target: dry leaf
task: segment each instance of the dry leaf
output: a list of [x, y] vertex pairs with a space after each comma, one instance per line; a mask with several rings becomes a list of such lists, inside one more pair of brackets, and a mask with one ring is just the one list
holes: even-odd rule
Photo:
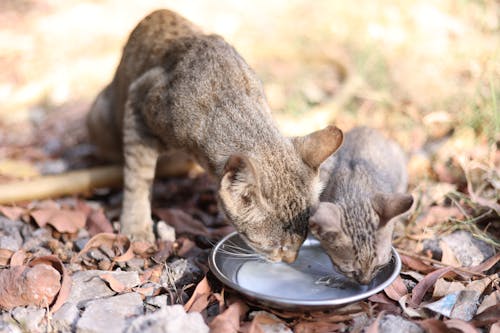
[[419, 306], [423, 299], [423, 298], [430, 287], [431, 287], [435, 284], [437, 280], [454, 269], [450, 267], [446, 267], [437, 270], [429, 274], [413, 288], [412, 292], [411, 305], [415, 307]]
[[50, 256], [45, 256], [36, 258], [31, 261], [28, 265], [32, 268], [34, 265], [43, 264], [49, 265], [58, 271], [61, 277], [61, 287], [54, 302], [51, 304], [50, 312], [54, 312], [58, 310], [66, 301], [69, 296], [71, 289], [72, 281], [71, 277], [68, 273], [61, 261], [58, 257], [53, 255], [48, 255]]
[[0, 266], [7, 266], [9, 263], [11, 258], [14, 253], [15, 252], [7, 249], [0, 249]]
[[459, 319], [449, 319], [451, 320], [446, 320], [444, 323], [448, 328], [458, 330], [464, 333], [479, 333], [479, 330], [478, 330], [473, 326], [471, 324]]
[[88, 216], [86, 223], [86, 228], [90, 235], [93, 236], [100, 233], [113, 233], [113, 228], [109, 220], [101, 209], [91, 212]]
[[211, 333], [238, 333], [240, 328], [240, 322], [248, 310], [248, 306], [241, 301], [237, 301], [229, 306], [225, 311], [217, 316], [211, 321], [209, 325]]
[[476, 313], [477, 315], [483, 312], [487, 309], [493, 306], [497, 306], [500, 302], [500, 290], [496, 290], [496, 291], [492, 293], [484, 298]]
[[500, 306], [496, 305], [495, 305], [486, 309], [479, 314], [475, 316], [473, 322], [476, 327], [480, 327], [490, 325], [492, 324], [500, 321]]
[[403, 264], [408, 267], [414, 270], [424, 273], [428, 273], [433, 271], [437, 269], [436, 268], [432, 266], [427, 264], [420, 260], [403, 254], [400, 254], [401, 259]]
[[443, 241], [439, 241], [439, 247], [440, 247], [442, 251], [442, 255], [441, 262], [446, 265], [454, 267], [459, 267], [462, 265], [461, 264], [457, 259], [454, 253], [450, 247], [447, 243]]
[[440, 298], [454, 292], [463, 290], [466, 288], [465, 287], [462, 283], [454, 281], [449, 282], [447, 281], [443, 278], [439, 278], [435, 283], [432, 297], [435, 298]]
[[85, 226], [86, 217], [85, 214], [79, 211], [74, 211], [59, 209], [55, 209], [49, 208], [47, 209], [39, 209], [31, 211], [30, 215], [31, 215], [37, 224], [41, 227], [43, 227], [48, 224], [52, 225], [58, 232], [65, 233], [76, 233], [77, 231]]
[[365, 333], [378, 333], [379, 331], [380, 320], [381, 320], [385, 313], [384, 311], [381, 311], [378, 315], [374, 322], [365, 329]]
[[90, 239], [82, 250], [74, 257], [72, 261], [74, 261], [81, 256], [89, 251], [94, 248], [98, 248], [102, 246], [118, 250], [121, 254], [109, 259], [111, 259], [116, 262], [125, 262], [133, 258], [134, 256], [133, 250], [130, 241], [127, 236], [119, 234], [101, 233], [96, 235]]
[[25, 211], [23, 208], [15, 206], [9, 207], [11, 206], [4, 206], [0, 205], [0, 213], [1, 213], [10, 220], [13, 221], [19, 220]]
[[450, 333], [450, 331], [446, 325], [442, 321], [435, 319], [428, 319], [421, 321], [417, 322], [417, 324], [424, 328], [426, 333]]
[[114, 291], [118, 293], [121, 293], [127, 290], [126, 286], [121, 282], [115, 278], [112, 274], [103, 274], [98, 276], [103, 280], [106, 281], [110, 288]]
[[206, 277], [204, 277], [198, 284], [195, 289], [191, 297], [188, 301], [184, 306], [185, 312], [201, 312], [201, 310], [205, 309], [209, 302], [209, 298], [212, 292], [212, 291], [209, 285]]
[[387, 295], [390, 298], [396, 301], [399, 301], [404, 295], [408, 294], [408, 291], [403, 281], [400, 276], [398, 276], [391, 285], [390, 285], [384, 289], [384, 291]]
[[[289, 331], [284, 322], [279, 319], [275, 316], [271, 314], [264, 311], [252, 312], [254, 316], [251, 322], [248, 326], [243, 327], [242, 332], [247, 333], [253, 333], [276, 332], [285, 332]], [[270, 329], [265, 331], [265, 327]]]
[[491, 257], [482, 263], [476, 266], [470, 267], [467, 269], [474, 272], [483, 272], [488, 270], [493, 267], [496, 263], [500, 261], [500, 252], [495, 255], [496, 256]]
[[15, 266], [19, 266], [23, 265], [27, 257], [27, 254], [25, 250], [21, 249], [13, 253], [13, 254], [10, 260], [10, 265], [11, 267]]

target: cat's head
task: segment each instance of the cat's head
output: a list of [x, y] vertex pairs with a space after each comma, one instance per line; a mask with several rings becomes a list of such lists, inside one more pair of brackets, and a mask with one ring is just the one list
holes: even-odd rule
[[220, 183], [219, 195], [222, 207], [229, 219], [248, 245], [271, 261], [280, 261], [293, 262], [307, 234], [308, 222], [312, 210], [317, 206], [322, 186], [319, 181], [318, 173], [319, 165], [339, 148], [343, 139], [343, 133], [333, 125], [305, 136], [286, 140], [286, 153], [270, 151], [265, 160], [257, 161], [249, 156], [233, 155], [227, 160]]
[[350, 279], [362, 284], [368, 284], [375, 276], [381, 268], [388, 264], [391, 258], [391, 251], [393, 228], [393, 223], [388, 223], [392, 218], [405, 212], [411, 207], [413, 200], [412, 195], [376, 193], [365, 205], [361, 204], [350, 208], [328, 202], [321, 202], [309, 223], [311, 233], [317, 238], [337, 269]]

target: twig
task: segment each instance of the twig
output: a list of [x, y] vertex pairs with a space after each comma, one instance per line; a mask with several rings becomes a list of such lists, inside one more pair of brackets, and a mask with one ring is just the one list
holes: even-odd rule
[[[0, 185], [0, 204], [12, 204], [17, 202], [59, 197], [67, 195], [72, 195], [82, 193], [87, 193], [95, 188], [112, 187], [117, 187], [121, 186], [123, 177], [123, 167], [119, 165], [108, 166], [72, 171], [55, 175], [43, 176], [25, 181], [18, 181]], [[192, 161], [180, 159], [174, 159], [166, 163], [160, 163], [156, 173], [161, 177], [179, 176], [189, 174], [197, 174], [201, 172], [201, 168]]]
[[437, 260], [413, 253], [403, 249], [397, 247], [397, 251], [402, 254], [406, 256], [421, 260], [421, 261], [425, 261], [433, 264], [438, 265], [445, 267], [450, 267], [457, 271], [458, 271], [472, 275], [474, 275], [482, 277], [488, 276], [482, 273], [472, 271], [462, 267], [457, 267], [443, 263]]

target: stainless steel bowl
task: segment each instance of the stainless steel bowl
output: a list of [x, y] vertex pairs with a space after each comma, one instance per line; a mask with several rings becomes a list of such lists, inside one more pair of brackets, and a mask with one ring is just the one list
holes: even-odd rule
[[319, 241], [311, 237], [306, 240], [302, 246], [296, 261], [292, 264], [280, 263], [272, 263], [264, 260], [250, 248], [235, 231], [221, 240], [212, 250], [209, 262], [211, 271], [215, 274], [218, 279], [228, 287], [241, 293], [251, 300], [274, 308], [283, 309], [317, 310], [334, 308], [365, 299], [389, 286], [399, 274], [401, 267], [401, 259], [393, 247], [392, 252], [392, 258], [389, 264], [380, 271], [369, 285], [360, 285], [350, 281], [337, 271], [331, 263], [330, 259], [320, 246]]

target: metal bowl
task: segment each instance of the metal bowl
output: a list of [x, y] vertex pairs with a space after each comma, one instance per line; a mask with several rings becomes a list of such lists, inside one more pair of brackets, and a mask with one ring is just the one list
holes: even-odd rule
[[301, 247], [297, 260], [293, 264], [282, 263], [272, 263], [265, 260], [248, 247], [238, 233], [234, 232], [225, 237], [213, 248], [209, 260], [210, 269], [220, 281], [228, 287], [241, 293], [252, 301], [275, 308], [282, 309], [322, 310], [335, 308], [359, 301], [379, 292], [391, 284], [398, 275], [401, 269], [401, 261], [397, 252], [392, 247], [392, 260], [376, 276], [369, 285], [360, 285], [349, 280], [336, 270], [329, 258], [320, 246], [319, 241], [312, 237], [308, 238]]

